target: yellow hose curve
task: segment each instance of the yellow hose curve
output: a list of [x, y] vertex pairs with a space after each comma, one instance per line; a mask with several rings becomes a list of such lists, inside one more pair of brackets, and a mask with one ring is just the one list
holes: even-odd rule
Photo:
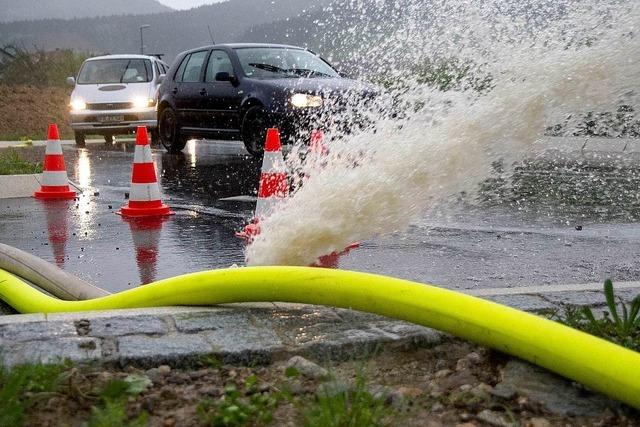
[[225, 303], [274, 301], [303, 303], [346, 308], [374, 313], [434, 328], [524, 359], [579, 382], [640, 409], [640, 354], [541, 317], [457, 292], [399, 279], [357, 272], [303, 267], [253, 267], [206, 271], [172, 278], [104, 297], [82, 301], [62, 301], [40, 293], [18, 278], [0, 269], [0, 297], [17, 310], [24, 313], [98, 310], [176, 305], [212, 305]]

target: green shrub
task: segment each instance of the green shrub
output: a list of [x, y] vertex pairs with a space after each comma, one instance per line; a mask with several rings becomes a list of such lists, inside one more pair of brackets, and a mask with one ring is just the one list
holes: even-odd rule
[[29, 174], [42, 172], [42, 165], [39, 163], [33, 163], [26, 161], [22, 158], [19, 155], [15, 150], [10, 149], [5, 152], [0, 152], [0, 175]]
[[582, 307], [570, 306], [565, 308], [563, 315], [557, 317], [560, 322], [572, 327], [603, 338], [636, 351], [640, 351], [640, 295], [636, 296], [628, 307], [619, 297], [617, 306], [612, 280], [607, 279], [604, 284], [604, 293], [608, 311], [603, 312], [603, 318], [597, 318], [589, 307]]
[[39, 49], [32, 52], [27, 50], [14, 47], [10, 49], [5, 47], [4, 51], [10, 51], [14, 52], [14, 57], [4, 63], [0, 69], [0, 83], [8, 85], [64, 86], [66, 77], [76, 75], [83, 61], [91, 55], [84, 53], [78, 53], [69, 49], [50, 51]]

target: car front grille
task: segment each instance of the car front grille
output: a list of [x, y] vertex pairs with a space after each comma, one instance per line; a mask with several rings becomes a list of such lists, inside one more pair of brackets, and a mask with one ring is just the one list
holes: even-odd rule
[[115, 110], [128, 109], [132, 108], [132, 102], [121, 102], [119, 103], [88, 103], [86, 107], [89, 110], [99, 111], [110, 110]]

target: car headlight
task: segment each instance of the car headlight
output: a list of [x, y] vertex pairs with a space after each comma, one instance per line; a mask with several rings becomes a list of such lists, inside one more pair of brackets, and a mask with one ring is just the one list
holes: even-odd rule
[[70, 102], [70, 106], [72, 111], [78, 111], [85, 110], [86, 108], [86, 103], [81, 99], [75, 99]]
[[139, 97], [141, 98], [136, 98], [132, 100], [132, 106], [135, 108], [142, 108], [151, 107], [155, 105], [155, 99], [149, 98], [145, 98]]
[[297, 93], [291, 96], [290, 101], [293, 106], [298, 108], [319, 107], [323, 106], [323, 100], [321, 96], [299, 93]]

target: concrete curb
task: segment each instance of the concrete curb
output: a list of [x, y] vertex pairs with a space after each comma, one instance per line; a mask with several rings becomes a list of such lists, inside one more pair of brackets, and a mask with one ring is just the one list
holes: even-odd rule
[[[22, 175], [0, 175], [0, 199], [22, 198], [33, 197], [34, 192], [40, 189], [41, 186], [42, 174], [24, 174]], [[69, 185], [75, 189], [79, 194], [83, 191], [78, 185], [71, 181], [69, 181]]]
[[[164, 363], [177, 367], [196, 365], [205, 355], [214, 355], [231, 364], [267, 363], [299, 355], [318, 360], [341, 360], [368, 355], [378, 349], [390, 347], [405, 348], [431, 347], [449, 338], [446, 334], [427, 328], [370, 314], [347, 310], [298, 304], [261, 303], [257, 304], [230, 304], [211, 308], [193, 307], [173, 307], [78, 313], [12, 315], [0, 317], [0, 357], [6, 366], [29, 362], [51, 362], [68, 359], [78, 362], [94, 362], [114, 366], [132, 365], [145, 368]], [[514, 293], [499, 289], [484, 298], [531, 312], [554, 312], [569, 304], [599, 307], [605, 304], [603, 294], [594, 290], [588, 284], [571, 286], [563, 292], [560, 286], [546, 293]], [[628, 302], [640, 292], [640, 282], [629, 282], [628, 286], [615, 293]]]
[[35, 191], [40, 189], [41, 174], [25, 174], [23, 175], [0, 175], [0, 199], [32, 197]]
[[1, 356], [6, 366], [29, 362], [52, 362], [65, 359], [81, 362], [98, 361], [108, 365], [149, 367], [164, 363], [176, 366], [187, 366], [197, 363], [204, 355], [214, 355], [231, 364], [266, 363], [287, 358], [295, 354], [322, 360], [340, 360], [369, 354], [384, 345], [405, 346], [431, 346], [441, 342], [443, 335], [427, 328], [361, 313], [314, 306], [282, 304], [246, 304], [239, 306], [230, 305], [206, 309], [182, 307], [138, 310], [119, 310], [107, 312], [57, 314], [46, 316], [41, 314], [8, 316], [0, 317], [0, 342]]

